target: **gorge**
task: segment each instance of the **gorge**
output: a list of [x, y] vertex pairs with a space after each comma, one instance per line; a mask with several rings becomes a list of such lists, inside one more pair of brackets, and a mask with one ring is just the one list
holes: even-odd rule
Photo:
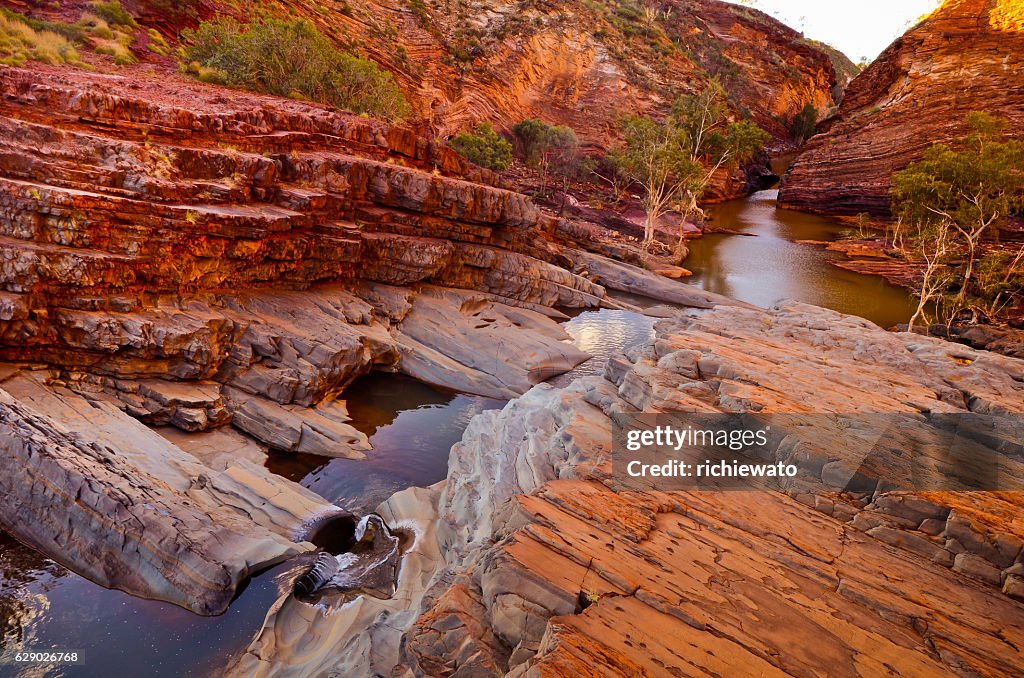
[[[895, 45], [844, 93], [843, 60], [756, 10], [705, 0], [667, 5], [646, 32], [619, 5], [587, 4], [575, 28], [557, 5], [388, 6], [370, 2], [316, 12], [309, 3], [271, 2], [392, 67], [417, 116], [407, 124], [389, 124], [319, 104], [196, 82], [156, 55], [122, 69], [32, 63], [0, 67], [0, 648], [80, 647], [82, 664], [44, 667], [39, 675], [431, 676], [696, 675], [1015, 675], [1024, 673], [1024, 494], [1019, 424], [976, 441], [1006, 472], [998, 492], [898, 488], [875, 476], [868, 487], [708, 492], [621, 489], [612, 464], [613, 419], [624, 413], [746, 413], [821, 416], [1019, 416], [1024, 408], [1024, 360], [891, 328], [907, 320], [915, 304], [907, 290], [835, 265], [844, 257], [819, 245], [843, 237], [850, 223], [811, 211], [881, 211], [892, 139], [857, 140], [842, 130], [904, 55], [936, 43], [935, 22], [949, 22], [954, 43], [971, 12], [1006, 18], [1004, 30], [1013, 32], [1016, 3], [953, 0]], [[788, 120], [803, 107], [838, 108], [786, 173], [778, 197], [732, 173], [709, 197], [735, 199], [706, 207], [712, 231], [690, 243], [690, 278], [679, 281], [640, 266], [637, 246], [516, 191], [510, 177], [473, 166], [442, 140], [484, 118], [504, 127], [530, 115], [574, 125], [587, 149], [611, 144], [610, 117], [623, 101], [652, 113], [711, 77], [716, 62], [739, 107], [771, 133], [769, 152], [793, 150]], [[148, 34], [176, 20], [156, 2], [125, 3]], [[821, 478], [858, 467], [840, 445], [819, 466]], [[481, 52], [468, 61], [437, 58], [456, 37]], [[869, 171], [841, 157], [846, 142], [880, 159]], [[242, 7], [190, 2], [197, 18]], [[690, 36], [693, 53], [673, 52], [674, 30]], [[1010, 117], [1021, 107], [1010, 91], [999, 101]], [[84, 4], [38, 10], [52, 19]]]

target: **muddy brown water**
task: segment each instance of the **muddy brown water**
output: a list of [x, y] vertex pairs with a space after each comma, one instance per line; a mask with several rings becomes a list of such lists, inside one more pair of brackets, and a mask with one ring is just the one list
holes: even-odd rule
[[709, 234], [690, 243], [690, 254], [684, 265], [695, 273], [689, 282], [701, 288], [767, 308], [783, 299], [793, 299], [860, 316], [887, 328], [908, 321], [916, 304], [907, 290], [894, 286], [880, 277], [859, 274], [836, 267], [831, 262], [844, 258], [843, 254], [825, 250], [821, 247], [795, 242], [800, 240], [831, 241], [838, 240], [850, 226], [828, 217], [775, 208], [778, 190], [764, 190], [747, 198], [710, 207], [713, 226], [735, 230], [752, 235]]
[[[0, 665], [0, 677], [185, 676], [216, 675], [234, 653], [241, 651], [258, 630], [269, 607], [279, 595], [290, 572], [288, 563], [255, 577], [222, 617], [202, 617], [169, 604], [139, 599], [121, 592], [103, 589], [0, 533], [0, 648], [66, 648], [82, 652], [82, 665], [21, 670]], [[712, 207], [715, 225], [753, 233], [757, 236], [711, 235], [694, 242], [686, 265], [697, 274], [689, 281], [703, 288], [764, 306], [790, 297], [862, 316], [885, 327], [907, 320], [912, 303], [908, 293], [879, 279], [844, 271], [828, 263], [838, 255], [792, 241], [801, 239], [830, 240], [839, 237], [845, 226], [827, 218], [775, 209], [774, 191], [762, 191], [746, 199]], [[347, 509], [363, 514], [393, 493], [406, 487], [431, 485], [445, 477], [449, 450], [476, 413], [503, 406], [503, 401], [445, 392], [398, 375], [372, 374], [357, 381], [344, 393], [354, 425], [369, 436], [374, 448], [367, 461], [333, 460], [307, 455], [272, 454], [266, 465], [273, 471], [296, 481]], [[605, 309], [580, 313], [565, 324], [576, 344], [596, 357], [554, 382], [562, 386], [575, 377], [600, 373], [606, 357], [650, 338], [655, 320], [630, 312]]]

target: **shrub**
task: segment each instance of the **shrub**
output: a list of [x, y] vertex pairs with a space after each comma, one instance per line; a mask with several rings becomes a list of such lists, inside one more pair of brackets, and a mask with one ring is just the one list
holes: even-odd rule
[[85, 32], [81, 27], [75, 24], [70, 24], [57, 21], [45, 21], [34, 19], [5, 8], [0, 7], [0, 16], [14, 22], [25, 24], [37, 32], [51, 32], [56, 33], [61, 36], [72, 42], [79, 42], [84, 38]]
[[77, 63], [79, 56], [71, 42], [64, 36], [53, 31], [34, 27], [23, 17], [13, 12], [5, 11], [0, 16], [0, 63], [8, 65], [20, 66], [30, 59], [52, 64], [59, 63]]
[[95, 44], [95, 51], [100, 54], [112, 56], [116, 65], [127, 65], [137, 62], [136, 58], [128, 46], [119, 40], [97, 40]]
[[541, 154], [547, 145], [552, 127], [540, 119], [531, 118], [523, 120], [515, 125], [512, 130], [520, 146], [521, 156], [526, 164], [534, 166], [539, 163]]
[[566, 182], [576, 178], [586, 169], [583, 156], [579, 153], [579, 143], [574, 131], [567, 126], [551, 125], [539, 119], [526, 119], [515, 125], [513, 131], [519, 146], [523, 159], [526, 164], [539, 170], [541, 174], [541, 192], [545, 191], [547, 186], [547, 175], [549, 171], [562, 177], [564, 189]]
[[370, 61], [340, 51], [307, 20], [287, 21], [268, 19], [244, 28], [232, 20], [204, 22], [195, 30], [185, 30], [182, 34], [189, 44], [184, 51], [184, 62], [193, 62], [206, 71], [190, 66], [185, 69], [194, 75], [216, 72], [223, 75], [225, 84], [283, 96], [299, 97], [328, 104], [359, 113], [367, 113], [390, 119], [401, 119], [410, 115], [409, 105], [391, 74]]
[[202, 65], [197, 61], [193, 61], [186, 67], [185, 72], [199, 80], [206, 83], [224, 85], [228, 84], [228, 77], [226, 73], [219, 69], [206, 67]]
[[148, 48], [149, 46], [150, 51], [162, 56], [166, 56], [170, 54], [170, 47], [165, 38], [154, 28], [149, 28], [147, 32], [149, 39]]
[[105, 20], [108, 24], [116, 26], [122, 26], [130, 28], [136, 28], [137, 24], [133, 16], [121, 6], [119, 0], [112, 0], [107, 2], [97, 2], [93, 3], [93, 9], [96, 14]]
[[497, 171], [508, 169], [512, 162], [512, 145], [494, 131], [493, 127], [488, 123], [481, 123], [476, 129], [475, 133], [460, 133], [448, 143], [458, 153], [471, 162], [485, 168]]
[[816, 108], [812, 104], [808, 102], [799, 113], [795, 115], [790, 127], [790, 132], [794, 140], [800, 143], [807, 141], [815, 133], [816, 129], [818, 113]]
[[936, 234], [948, 234], [948, 245], [941, 254], [958, 267], [960, 280], [958, 286], [937, 290], [939, 299], [946, 312], [947, 321], [963, 311], [995, 316], [1012, 295], [1007, 295], [1004, 283], [1012, 284], [1018, 273], [1019, 260], [1007, 269], [1005, 279], [999, 282], [1000, 255], [988, 255], [983, 241], [990, 235], [998, 239], [1000, 228], [1014, 215], [1024, 211], [1024, 143], [1007, 135], [1008, 120], [982, 112], [972, 112], [966, 119], [967, 137], [954, 146], [937, 143], [926, 150], [923, 158], [892, 176], [892, 212], [911, 228], [910, 247], [927, 256], [937, 239]]

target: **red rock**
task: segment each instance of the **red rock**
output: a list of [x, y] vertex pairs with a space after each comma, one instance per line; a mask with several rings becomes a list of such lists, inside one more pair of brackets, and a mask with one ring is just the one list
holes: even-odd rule
[[841, 214], [871, 213], [885, 216], [889, 210], [890, 175], [922, 157], [925, 150], [933, 144], [954, 142], [964, 137], [969, 112], [983, 111], [1009, 119], [1008, 134], [1024, 139], [1024, 88], [1020, 77], [1024, 64], [1024, 8], [1017, 0], [947, 0], [941, 7], [885, 50], [848, 88], [837, 114], [823, 123], [818, 134], [810, 140], [785, 177], [780, 190], [780, 202], [785, 207]]

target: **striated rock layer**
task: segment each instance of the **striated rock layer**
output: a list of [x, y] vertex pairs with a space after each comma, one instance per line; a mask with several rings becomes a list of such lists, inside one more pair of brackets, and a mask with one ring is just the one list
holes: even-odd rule
[[[614, 412], [1014, 412], [1024, 410], [1024, 362], [912, 334], [890, 334], [863, 320], [789, 302], [774, 310], [722, 308], [660, 322], [654, 341], [609, 364], [604, 377], [582, 378], [563, 390], [539, 385], [503, 409], [478, 415], [452, 450], [447, 481], [433, 492], [440, 552], [430, 588], [402, 598], [419, 607], [417, 619], [387, 603], [364, 600], [359, 610], [301, 610], [287, 602], [273, 614], [235, 671], [236, 675], [300, 675], [349, 671], [422, 675], [760, 675], [1014, 675], [1024, 670], [1024, 535], [1020, 493], [936, 493], [895, 491], [784, 493], [766, 490], [719, 493], [615, 491], [610, 480], [611, 418]], [[332, 639], [342, 654], [319, 651], [304, 636]], [[418, 559], [405, 586], [423, 586], [423, 561]]]
[[[667, 1], [644, 12], [638, 4], [570, 2], [542, 5], [497, 0], [451, 4], [436, 0], [411, 3], [383, 3], [376, 0], [319, 6], [293, 0], [262, 2], [262, 10], [281, 16], [306, 18], [343, 47], [368, 57], [395, 74], [424, 132], [443, 138], [487, 120], [507, 129], [523, 119], [537, 117], [574, 127], [586, 145], [602, 148], [614, 138], [613, 124], [617, 111], [664, 111], [677, 94], [699, 90], [712, 76], [720, 79], [734, 97], [737, 110], [750, 114], [782, 144], [790, 144], [788, 122], [809, 102], [823, 114], [837, 100], [853, 66], [846, 57], [803, 36], [765, 13], [715, 0]], [[129, 5], [144, 26], [154, 26], [172, 40], [179, 38], [164, 3], [143, 0]], [[232, 12], [243, 21], [251, 20], [243, 8], [200, 0], [190, 6], [196, 15], [208, 18]], [[42, 16], [53, 10], [41, 7], [34, 10]]]
[[[509, 399], [589, 358], [556, 322], [567, 317], [556, 308], [621, 307], [596, 280], [624, 289], [623, 266], [583, 252], [587, 233], [572, 223], [541, 213], [525, 196], [497, 187], [494, 175], [470, 166], [444, 146], [397, 128], [305, 103], [162, 79], [105, 75], [50, 68], [0, 71], [0, 361], [0, 442], [4, 497], [0, 504], [0, 527], [70, 568], [101, 584], [212, 614], [222, 612], [248, 574], [313, 547], [305, 538], [312, 524], [339, 509], [261, 468], [265, 450], [357, 459], [372, 453], [367, 436], [351, 425], [341, 390], [370, 369], [399, 371], [444, 388]], [[639, 270], [629, 287], [700, 307], [725, 300]], [[158, 434], [143, 425], [176, 429]]]
[[888, 215], [890, 176], [921, 157], [932, 144], [954, 142], [965, 136], [967, 114], [979, 110], [1009, 119], [1008, 133], [1020, 139], [1024, 125], [1024, 87], [1020, 76], [1024, 68], [1024, 5], [1018, 0], [946, 0], [939, 9], [891, 45], [850, 84], [838, 112], [819, 127], [820, 133], [810, 140], [785, 177], [780, 189], [780, 202], [784, 207], [842, 214], [866, 213]]
[[[457, 383], [464, 390], [508, 397], [584, 359], [545, 316], [559, 317], [551, 308], [608, 305], [604, 289], [567, 269], [573, 265], [558, 242], [573, 242], [572, 227], [542, 213], [524, 196], [494, 187], [492, 175], [470, 167], [444, 147], [390, 127], [310, 105], [204, 87], [161, 87], [155, 82], [54, 71], [47, 74], [5, 68], [0, 74], [0, 127], [0, 287], [0, 358], [40, 362], [117, 379], [207, 380], [231, 387], [222, 400], [231, 408], [234, 390], [308, 408], [376, 364], [423, 374], [470, 372]], [[501, 375], [480, 376], [483, 359], [449, 353], [459, 349], [450, 332], [536, 337], [541, 346]], [[414, 300], [414, 286], [458, 288], [465, 293]], [[441, 312], [466, 321], [429, 331], [426, 319]], [[163, 415], [131, 397], [137, 410], [157, 423]], [[290, 293], [319, 284], [315, 294]], [[189, 426], [205, 428], [194, 411]]]
[[0, 385], [0, 507], [4, 529], [59, 562], [102, 585], [177, 604], [202, 614], [224, 613], [240, 585], [251, 574], [315, 547], [305, 540], [316, 526], [342, 512], [306, 489], [269, 473], [263, 466], [237, 458], [226, 468], [217, 472], [125, 414], [108, 400], [84, 398], [64, 388], [48, 386], [43, 372], [7, 371]]

